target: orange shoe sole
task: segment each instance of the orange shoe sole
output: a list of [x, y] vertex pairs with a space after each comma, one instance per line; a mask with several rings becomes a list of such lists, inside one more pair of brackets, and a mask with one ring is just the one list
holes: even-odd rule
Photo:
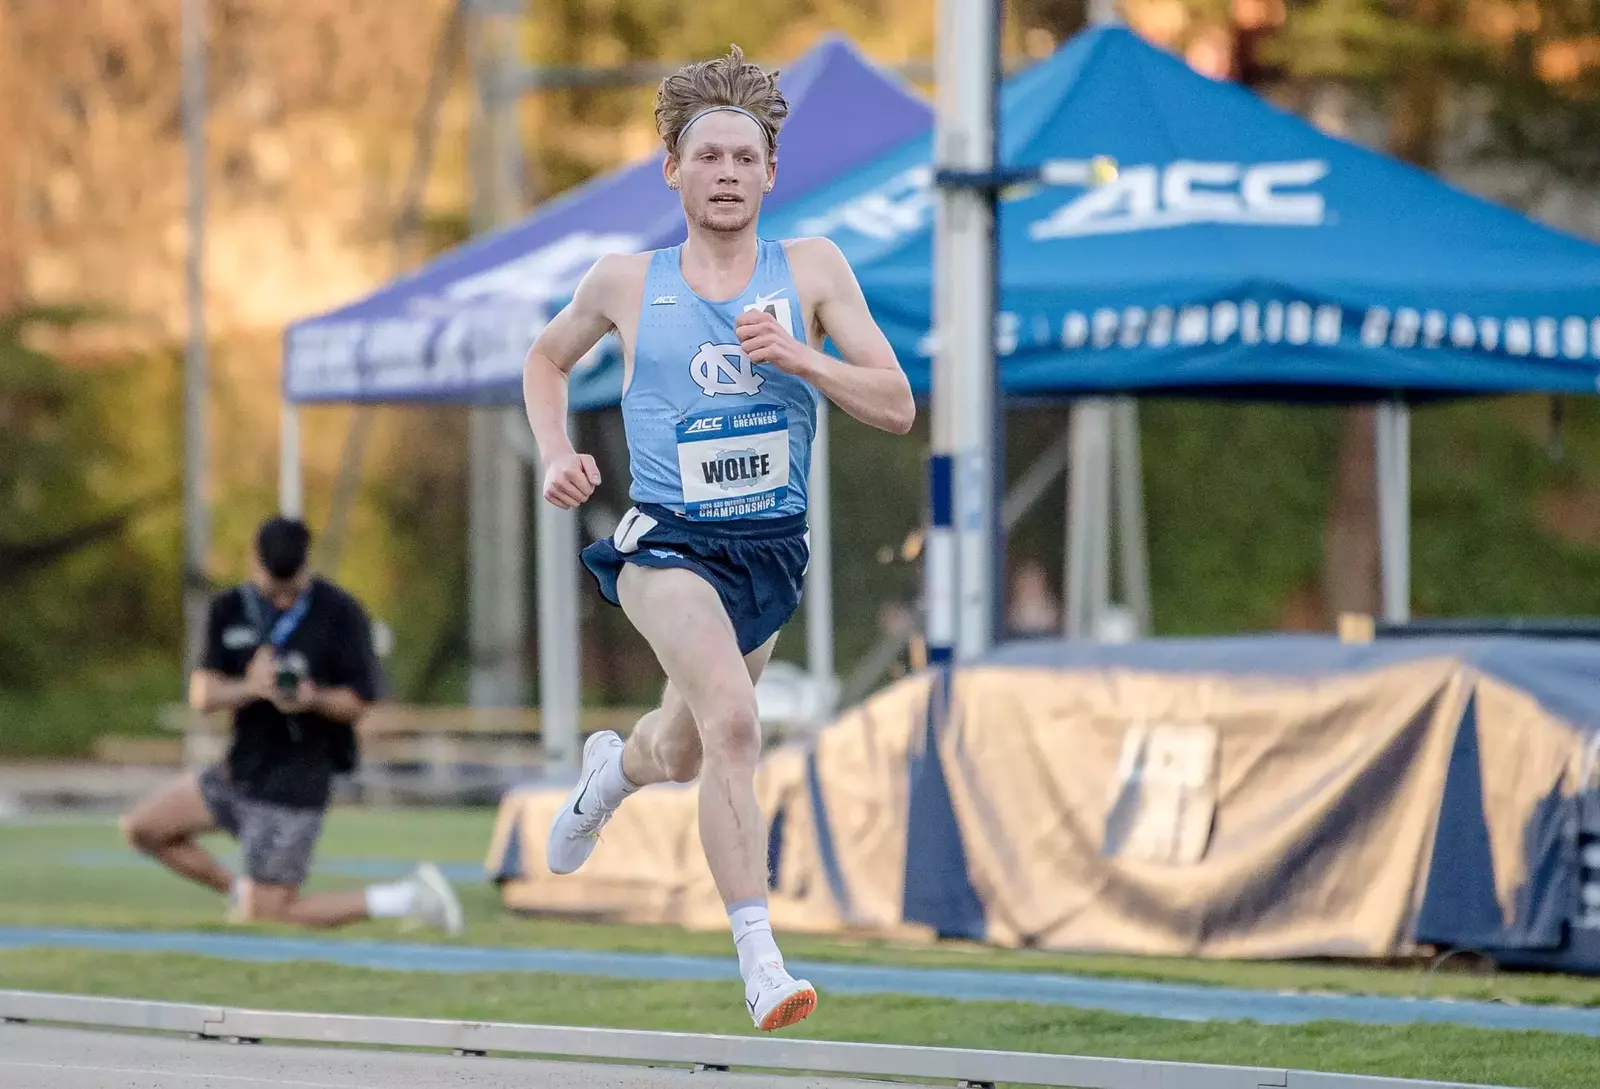
[[769, 1032], [796, 1024], [811, 1014], [817, 1007], [817, 996], [814, 989], [808, 988], [794, 994], [778, 1004], [766, 1017], [760, 1025], [761, 1030]]

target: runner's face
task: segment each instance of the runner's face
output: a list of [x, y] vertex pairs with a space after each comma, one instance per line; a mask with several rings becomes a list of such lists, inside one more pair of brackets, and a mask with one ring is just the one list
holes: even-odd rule
[[768, 158], [764, 133], [752, 118], [728, 111], [719, 111], [702, 116], [685, 131], [676, 158], [668, 158], [667, 173], [669, 181], [675, 176], [681, 188], [683, 206], [690, 223], [708, 231], [736, 233], [746, 230], [756, 219], [763, 191], [774, 176], [773, 165]]

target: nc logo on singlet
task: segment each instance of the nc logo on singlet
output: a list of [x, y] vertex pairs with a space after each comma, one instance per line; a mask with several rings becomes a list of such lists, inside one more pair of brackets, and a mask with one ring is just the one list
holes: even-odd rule
[[690, 376], [707, 396], [728, 395], [755, 395], [766, 381], [765, 376], [757, 372], [755, 365], [738, 344], [714, 344], [706, 341], [689, 363]]

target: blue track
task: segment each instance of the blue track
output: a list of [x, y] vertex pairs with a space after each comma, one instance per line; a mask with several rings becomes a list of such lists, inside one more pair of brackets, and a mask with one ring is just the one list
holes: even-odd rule
[[[1600, 1010], [1427, 999], [1280, 993], [1232, 988], [1090, 978], [1075, 975], [891, 967], [791, 961], [790, 970], [826, 991], [842, 993], [882, 993], [968, 1000], [1008, 1000], [1188, 1021], [1250, 1021], [1283, 1024], [1328, 1020], [1381, 1024], [1429, 1023], [1600, 1036]], [[115, 951], [184, 953], [247, 961], [318, 961], [388, 971], [474, 972], [539, 972], [641, 979], [730, 981], [737, 974], [732, 955], [723, 958], [519, 948], [498, 948], [192, 932], [149, 932], [0, 927], [0, 948], [82, 948]]]

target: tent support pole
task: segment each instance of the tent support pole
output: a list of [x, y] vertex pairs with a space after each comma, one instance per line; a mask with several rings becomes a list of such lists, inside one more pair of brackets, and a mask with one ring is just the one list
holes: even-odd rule
[[817, 429], [812, 448], [807, 502], [810, 537], [810, 555], [805, 577], [804, 593], [806, 605], [807, 661], [817, 702], [814, 708], [818, 723], [827, 721], [834, 713], [838, 687], [835, 669], [831, 511], [831, 452], [829, 430], [829, 401], [820, 397], [817, 412]]
[[536, 496], [536, 558], [538, 581], [538, 651], [541, 733], [546, 771], [559, 777], [576, 776], [580, 763], [579, 727], [581, 662], [578, 605], [579, 512], [559, 509], [543, 498], [541, 485]]
[[1009, 489], [1001, 506], [1001, 520], [1004, 530], [1009, 533], [1048, 491], [1067, 466], [1070, 448], [1070, 430], [1062, 432]]
[[1089, 523], [1092, 534], [1089, 540], [1088, 631], [1097, 642], [1102, 638], [1104, 624], [1110, 612], [1112, 563], [1112, 473], [1114, 416], [1110, 399], [1096, 399], [1093, 410], [1093, 456], [1088, 467], [1089, 484], [1093, 513]]
[[1070, 412], [1071, 452], [1067, 483], [1067, 532], [1068, 536], [1065, 605], [1065, 635], [1072, 639], [1095, 639], [1103, 613], [1109, 541], [1109, 519], [1108, 470], [1111, 418], [1108, 404], [1104, 398], [1081, 398], [1074, 401]]
[[299, 407], [285, 398], [280, 407], [280, 449], [278, 491], [279, 512], [286, 517], [304, 518], [304, 500]]
[[1375, 435], [1375, 458], [1378, 493], [1382, 602], [1384, 620], [1393, 623], [1406, 622], [1410, 617], [1410, 425], [1409, 408], [1401, 399], [1381, 401], [1376, 408]]
[[1137, 400], [1128, 396], [1116, 398], [1113, 410], [1112, 446], [1118, 520], [1122, 601], [1133, 615], [1135, 637], [1144, 637], [1150, 632], [1150, 604], [1146, 525], [1142, 486], [1142, 468]]

